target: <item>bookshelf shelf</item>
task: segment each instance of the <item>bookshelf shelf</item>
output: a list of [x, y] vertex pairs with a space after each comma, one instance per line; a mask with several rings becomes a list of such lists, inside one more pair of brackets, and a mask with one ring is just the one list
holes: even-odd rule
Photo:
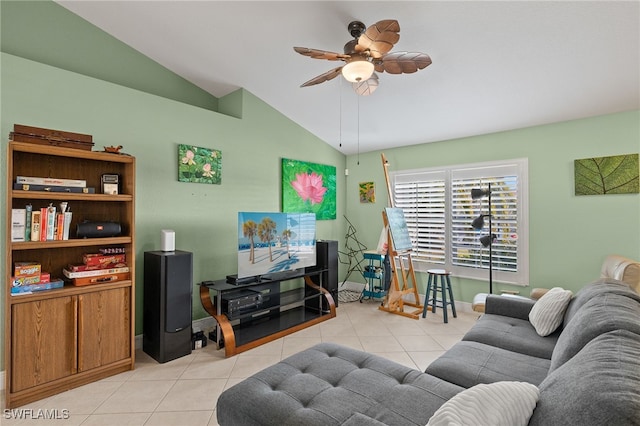
[[16, 199], [26, 199], [49, 200], [70, 200], [96, 202], [129, 202], [133, 201], [133, 196], [124, 194], [120, 195], [98, 194], [69, 193], [61, 192], [31, 191], [13, 190], [11, 196]]
[[20, 250], [28, 250], [62, 248], [71, 247], [81, 247], [100, 246], [113, 245], [130, 244], [132, 241], [132, 237], [125, 237], [97, 238], [75, 239], [53, 241], [33, 242], [35, 241], [23, 242], [12, 242], [12, 249], [17, 251]]
[[[135, 342], [135, 158], [131, 156], [9, 141], [7, 148], [7, 163], [4, 302], [5, 352], [5, 408], [13, 408], [134, 368]], [[100, 247], [123, 247], [131, 279], [81, 286], [65, 283], [64, 287], [25, 294], [11, 294], [15, 262], [34, 262], [40, 264], [43, 272], [49, 273], [52, 280], [64, 277], [62, 271], [67, 265], [81, 263], [83, 253], [96, 253]], [[63, 201], [68, 202], [72, 214], [68, 240], [30, 241], [12, 241], [12, 209], [23, 209], [29, 203], [35, 211], [52, 204], [57, 207]], [[18, 176], [81, 180], [86, 181], [86, 186], [95, 188], [96, 193], [76, 193], [16, 190], [12, 188]], [[121, 236], [105, 238], [76, 238], [77, 225], [85, 221], [121, 223]], [[100, 194], [102, 174], [117, 174], [120, 178], [119, 195]]]

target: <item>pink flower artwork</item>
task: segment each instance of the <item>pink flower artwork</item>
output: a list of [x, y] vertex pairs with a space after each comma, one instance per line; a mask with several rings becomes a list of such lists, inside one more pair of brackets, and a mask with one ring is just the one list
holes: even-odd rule
[[189, 150], [187, 150], [184, 157], [181, 160], [183, 164], [191, 165], [195, 165], [195, 160], [194, 162], [195, 155], [193, 151]]
[[323, 197], [327, 190], [327, 188], [323, 186], [322, 176], [314, 172], [310, 174], [306, 173], [300, 173], [296, 174], [296, 180], [291, 182], [292, 187], [294, 188], [300, 198], [304, 201], [310, 200], [311, 204], [321, 204]]

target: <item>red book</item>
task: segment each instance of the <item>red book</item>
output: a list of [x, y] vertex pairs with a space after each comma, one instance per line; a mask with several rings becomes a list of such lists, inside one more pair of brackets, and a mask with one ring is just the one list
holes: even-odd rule
[[64, 214], [60, 213], [57, 213], [56, 218], [56, 228], [54, 240], [61, 240], [63, 239], [64, 219]]
[[47, 214], [48, 209], [46, 207], [40, 209], [40, 241], [46, 241], [47, 239], [47, 220], [48, 212]]

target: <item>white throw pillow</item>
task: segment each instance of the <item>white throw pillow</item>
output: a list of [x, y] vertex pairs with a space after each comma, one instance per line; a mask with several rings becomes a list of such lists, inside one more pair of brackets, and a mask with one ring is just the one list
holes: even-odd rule
[[534, 305], [529, 314], [529, 320], [539, 335], [544, 337], [554, 332], [561, 324], [563, 320], [565, 312], [573, 295], [571, 291], [563, 289], [559, 287], [554, 287], [541, 297]]
[[539, 390], [535, 385], [523, 382], [506, 381], [487, 384], [479, 384], [463, 391], [456, 395], [440, 407], [430, 419], [427, 426], [459, 426], [476, 425], [499, 426], [512, 426], [527, 425], [539, 398]]

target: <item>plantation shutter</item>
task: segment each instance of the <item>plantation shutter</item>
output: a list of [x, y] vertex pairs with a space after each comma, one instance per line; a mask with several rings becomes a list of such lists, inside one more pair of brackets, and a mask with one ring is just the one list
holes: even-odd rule
[[445, 216], [446, 196], [445, 177], [443, 172], [435, 172], [431, 173], [410, 173], [402, 175], [396, 175], [394, 181], [394, 195], [395, 207], [403, 209], [413, 247], [413, 259], [419, 261], [425, 261], [437, 264], [444, 264], [446, 259], [446, 220]]
[[[493, 255], [493, 268], [497, 271], [518, 272], [518, 174], [504, 174], [481, 177], [463, 177], [469, 173], [462, 172], [458, 173], [452, 172], [451, 198], [452, 208], [451, 244], [452, 248], [452, 265], [462, 266], [485, 269], [489, 269], [489, 248], [483, 247], [479, 240], [481, 236], [492, 234], [497, 235], [492, 247]], [[487, 189], [491, 183], [491, 198], [492, 204], [491, 231], [489, 227], [489, 218], [485, 218], [485, 227], [481, 230], [475, 230], [470, 225], [473, 220], [481, 214], [489, 214], [488, 196], [473, 201], [470, 195], [472, 188]], [[509, 170], [492, 170], [496, 172], [504, 172]], [[457, 178], [452, 177], [457, 174], [462, 176]]]

